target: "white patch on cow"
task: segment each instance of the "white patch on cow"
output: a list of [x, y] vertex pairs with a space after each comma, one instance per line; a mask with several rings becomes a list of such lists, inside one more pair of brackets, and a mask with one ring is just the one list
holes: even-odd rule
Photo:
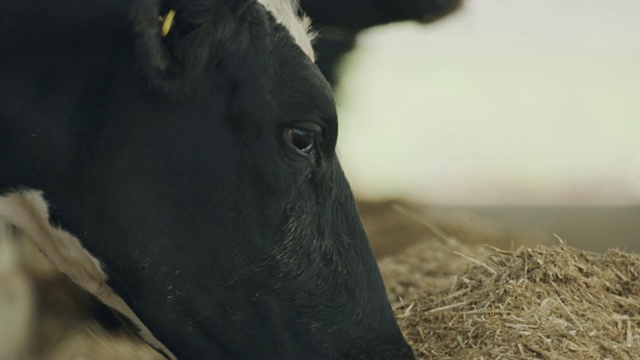
[[0, 197], [0, 218], [24, 232], [35, 245], [54, 265], [58, 270], [65, 274], [78, 285], [96, 297], [105, 304], [128, 318], [139, 330], [139, 335], [144, 341], [170, 359], [176, 359], [175, 355], [169, 350], [157, 339], [119, 295], [114, 292], [107, 284], [107, 276], [102, 269], [99, 261], [86, 250], [77, 238], [65, 231], [51, 226], [49, 219], [48, 206], [40, 191], [30, 190], [26, 191], [15, 191]]
[[311, 60], [315, 62], [315, 54], [311, 42], [314, 36], [310, 31], [311, 26], [311, 22], [309, 18], [304, 15], [302, 18], [297, 15], [298, 11], [298, 0], [258, 0], [274, 17], [276, 21], [286, 27], [294, 39], [296, 43]]
[[30, 357], [31, 341], [35, 323], [36, 307], [36, 297], [32, 280], [23, 268], [21, 260], [21, 249], [17, 241], [15, 227], [0, 219], [0, 359], [25, 359]]

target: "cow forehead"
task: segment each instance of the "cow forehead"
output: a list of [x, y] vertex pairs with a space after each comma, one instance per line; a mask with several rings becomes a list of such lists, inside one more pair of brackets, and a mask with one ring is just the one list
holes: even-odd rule
[[311, 21], [307, 16], [299, 17], [298, 14], [298, 0], [256, 0], [261, 4], [272, 14], [276, 21], [286, 27], [294, 39], [296, 43], [311, 60], [315, 62], [315, 54], [311, 43], [313, 36], [310, 30]]

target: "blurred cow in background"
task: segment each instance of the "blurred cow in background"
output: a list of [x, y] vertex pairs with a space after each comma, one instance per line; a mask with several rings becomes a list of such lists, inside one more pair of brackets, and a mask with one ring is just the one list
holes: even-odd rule
[[314, 28], [318, 33], [318, 37], [314, 40], [314, 45], [318, 58], [316, 63], [325, 76], [334, 87], [339, 82], [337, 71], [339, 63], [343, 56], [356, 46], [356, 39], [359, 32], [369, 28], [394, 22], [405, 21], [416, 21], [422, 23], [431, 23], [456, 11], [462, 4], [463, 0], [301, 0], [300, 3], [302, 8], [313, 21]]

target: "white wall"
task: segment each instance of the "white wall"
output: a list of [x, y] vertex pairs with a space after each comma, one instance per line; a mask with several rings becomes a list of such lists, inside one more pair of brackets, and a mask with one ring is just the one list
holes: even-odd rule
[[360, 36], [358, 50], [347, 60], [338, 97], [341, 127], [339, 151], [346, 172], [357, 194], [368, 197], [405, 196], [431, 203], [451, 204], [620, 204], [640, 202], [640, 1], [562, 0], [469, 0], [462, 12], [440, 23], [424, 26], [409, 23], [377, 28]]

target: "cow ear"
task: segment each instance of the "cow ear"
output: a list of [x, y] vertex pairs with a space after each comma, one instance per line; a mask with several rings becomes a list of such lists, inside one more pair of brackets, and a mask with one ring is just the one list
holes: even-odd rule
[[220, 46], [225, 29], [232, 25], [232, 18], [229, 10], [221, 0], [141, 0], [132, 2], [132, 19], [134, 30], [136, 52], [140, 67], [146, 74], [151, 82], [166, 89], [180, 89], [189, 87], [200, 78], [207, 65], [211, 63], [215, 48]]

